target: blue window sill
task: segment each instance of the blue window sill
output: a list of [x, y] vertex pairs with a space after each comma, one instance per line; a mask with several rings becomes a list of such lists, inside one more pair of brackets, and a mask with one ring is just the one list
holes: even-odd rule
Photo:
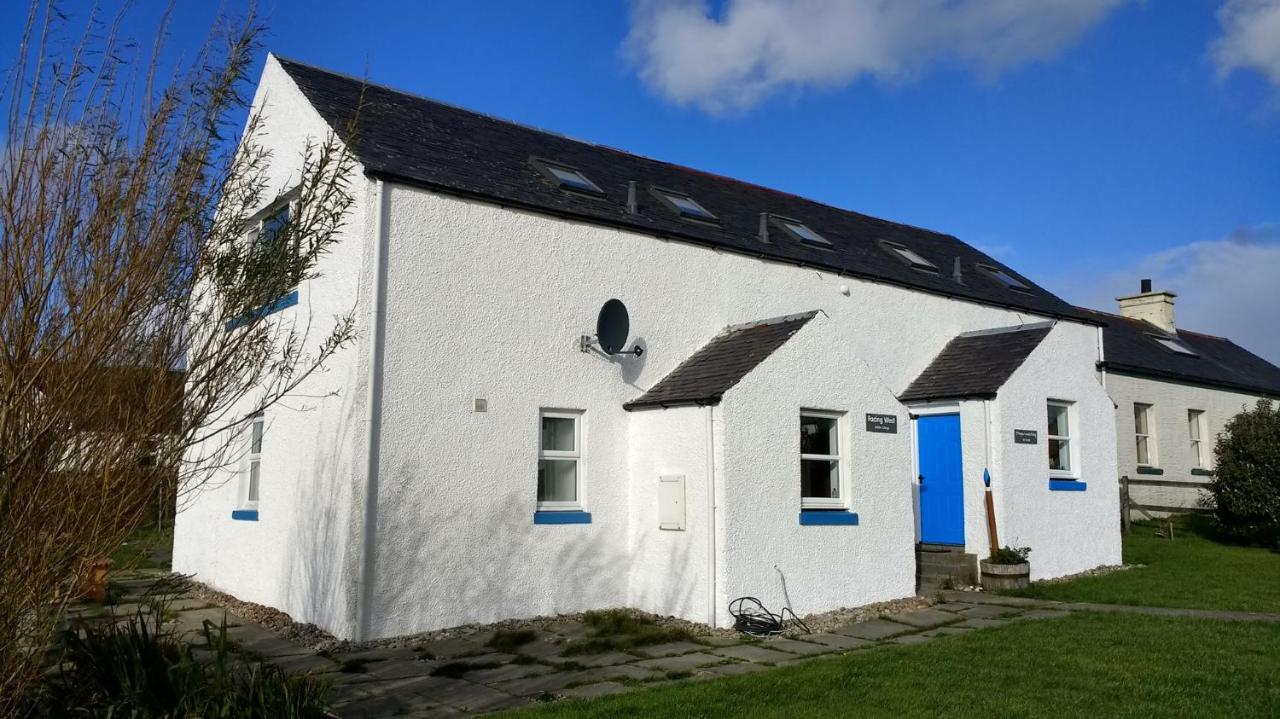
[[274, 301], [234, 319], [227, 321], [225, 325], [225, 330], [230, 331], [251, 323], [256, 320], [297, 304], [298, 300], [298, 292], [295, 290]]
[[799, 517], [799, 524], [809, 526], [855, 526], [859, 524], [858, 514], [844, 510], [801, 510]]
[[1052, 491], [1085, 491], [1087, 487], [1087, 483], [1079, 480], [1069, 480], [1049, 479], [1049, 489]]
[[259, 521], [259, 515], [258, 510], [249, 510], [233, 510], [231, 517], [233, 520], [246, 521]]
[[535, 511], [534, 516], [534, 524], [590, 524], [592, 520], [591, 514], [583, 511]]

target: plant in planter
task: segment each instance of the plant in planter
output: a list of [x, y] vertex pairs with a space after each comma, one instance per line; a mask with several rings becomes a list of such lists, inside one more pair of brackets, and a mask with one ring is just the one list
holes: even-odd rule
[[980, 562], [981, 574], [981, 581], [983, 588], [992, 591], [1000, 591], [1021, 590], [1030, 587], [1028, 557], [1032, 550], [1028, 547], [1011, 547], [1006, 545], [993, 552], [990, 557]]

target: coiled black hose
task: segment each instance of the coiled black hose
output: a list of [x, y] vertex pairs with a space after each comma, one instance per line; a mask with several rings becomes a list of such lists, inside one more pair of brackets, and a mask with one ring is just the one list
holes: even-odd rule
[[786, 615], [790, 614], [790, 620], [803, 628], [806, 633], [811, 633], [808, 627], [794, 612], [790, 607], [784, 607], [779, 614], [774, 614], [767, 609], [759, 599], [752, 597], [740, 597], [730, 602], [728, 608], [735, 621], [734, 626], [736, 630], [754, 637], [763, 638], [781, 634], [785, 630]]

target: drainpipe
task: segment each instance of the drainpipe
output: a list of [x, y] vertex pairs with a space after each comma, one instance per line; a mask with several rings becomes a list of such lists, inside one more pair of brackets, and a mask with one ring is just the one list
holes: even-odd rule
[[708, 583], [709, 587], [708, 602], [708, 616], [710, 626], [717, 626], [717, 611], [718, 607], [717, 592], [716, 527], [714, 447], [714, 406], [709, 404], [706, 408], [707, 426], [706, 436], [707, 448], [706, 483], [707, 487], [707, 519]]
[[363, 510], [362, 543], [356, 597], [355, 641], [366, 641], [370, 629], [375, 571], [378, 508], [377, 503], [382, 407], [382, 392], [385, 338], [384, 319], [386, 304], [386, 258], [389, 230], [389, 190], [380, 178], [375, 183], [375, 220], [373, 254], [373, 284], [370, 332], [371, 346], [366, 404], [367, 460]]
[[1100, 370], [1100, 381], [1105, 392], [1107, 383], [1107, 371], [1105, 367], [1105, 350], [1103, 328], [1100, 326], [1096, 328], [1097, 335], [1098, 363]]

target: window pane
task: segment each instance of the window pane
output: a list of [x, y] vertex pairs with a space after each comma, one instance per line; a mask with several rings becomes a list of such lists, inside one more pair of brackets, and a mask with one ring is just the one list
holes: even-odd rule
[[1138, 464], [1142, 465], [1146, 465], [1150, 464], [1150, 457], [1148, 443], [1148, 437], [1144, 436], [1138, 436], [1136, 441], [1137, 459]]
[[576, 493], [577, 475], [577, 461], [570, 459], [544, 459], [539, 461], [537, 499], [541, 502], [572, 502], [577, 501]]
[[281, 234], [287, 226], [289, 221], [289, 211], [287, 205], [274, 213], [263, 220], [262, 227], [262, 243], [266, 246], [271, 246], [278, 240]]
[[548, 166], [549, 171], [564, 185], [579, 189], [594, 191], [598, 191], [597, 187], [583, 175], [579, 172], [553, 166]]
[[1067, 472], [1071, 471], [1070, 461], [1069, 440], [1061, 439], [1049, 439], [1048, 444], [1050, 467], [1053, 470]]
[[576, 420], [572, 418], [554, 417], [547, 417], [543, 416], [541, 422], [541, 446], [543, 450], [572, 452], [576, 450], [575, 443], [575, 433], [574, 429]]
[[252, 422], [251, 439], [251, 445], [250, 452], [253, 454], [260, 454], [262, 450], [263, 427], [264, 423], [261, 419], [256, 419]]
[[1048, 433], [1050, 436], [1069, 437], [1069, 427], [1068, 422], [1069, 416], [1068, 407], [1056, 404], [1048, 404]]
[[1188, 415], [1188, 423], [1189, 435], [1192, 440], [1200, 440], [1200, 421], [1201, 413], [1197, 411], [1190, 411]]
[[802, 476], [802, 497], [817, 498], [839, 498], [839, 478], [838, 461], [822, 460], [801, 460]]
[[260, 463], [258, 460], [251, 460], [250, 465], [249, 482], [247, 492], [247, 499], [250, 503], [258, 501], [259, 489]]
[[838, 454], [838, 421], [834, 418], [829, 417], [801, 416], [801, 453], [834, 456]]
[[784, 223], [786, 227], [802, 239], [809, 242], [821, 244], [829, 244], [826, 239], [820, 236], [805, 225], [797, 223]]
[[1203, 459], [1201, 453], [1201, 444], [1199, 440], [1191, 440], [1191, 447], [1193, 467], [1201, 467], [1203, 464]]
[[1148, 405], [1138, 404], [1134, 404], [1135, 424], [1135, 429], [1138, 434], [1149, 434], [1148, 429]]

